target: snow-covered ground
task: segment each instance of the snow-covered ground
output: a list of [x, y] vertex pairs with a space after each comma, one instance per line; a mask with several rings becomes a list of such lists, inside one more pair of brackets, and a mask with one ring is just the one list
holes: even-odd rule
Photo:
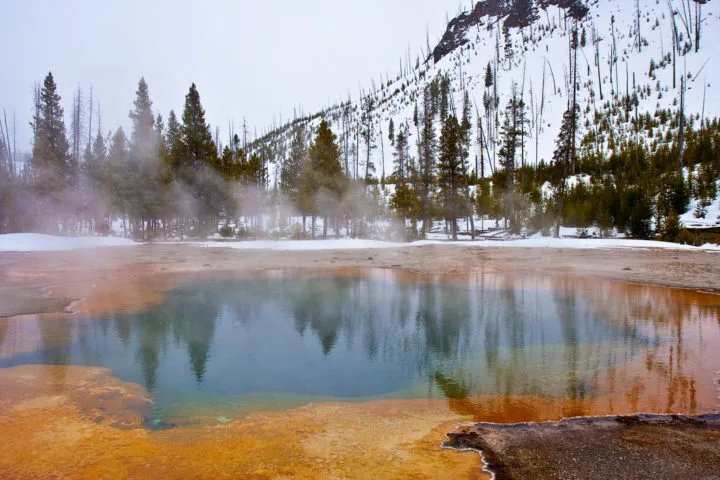
[[633, 248], [656, 248], [676, 250], [715, 250], [720, 251], [720, 245], [706, 245], [702, 247], [697, 247], [673, 243], [644, 240], [618, 239], [586, 239], [538, 237], [536, 238], [505, 240], [484, 240], [472, 241], [468, 240], [453, 242], [438, 240], [426, 240], [409, 243], [399, 243], [360, 239], [314, 240], [248, 241], [224, 242], [186, 242], [186, 244], [200, 247], [213, 248], [260, 249], [279, 250], [283, 251], [361, 249], [379, 249], [431, 245], [446, 245], [488, 247], [543, 248], [598, 249]]
[[687, 228], [715, 228], [720, 227], [720, 196], [718, 196], [706, 209], [704, 218], [698, 218], [694, 215], [699, 202], [696, 198], [692, 201], [689, 210], [679, 218], [683, 226]]
[[28, 233], [22, 233], [18, 234], [10, 234], [0, 235], [0, 252], [28, 252], [51, 251], [64, 251], [103, 247], [127, 246], [140, 245], [136, 242], [128, 239], [113, 237], [82, 237], [58, 236]]
[[358, 249], [396, 248], [408, 245], [408, 244], [361, 239], [334, 239], [330, 240], [268, 240], [246, 241], [219, 241], [197, 242], [186, 242], [186, 244], [202, 247], [217, 247], [239, 249], [260, 249], [284, 251], [293, 251]]
[[[597, 239], [557, 238], [536, 236], [532, 238], [522, 239], [493, 240], [484, 238], [476, 241], [464, 240], [457, 242], [451, 242], [440, 240], [426, 240], [409, 243], [399, 243], [361, 239], [305, 240], [280, 240], [183, 242], [168, 242], [164, 244], [178, 244], [208, 248], [228, 248], [250, 250], [261, 249], [283, 251], [349, 250], [358, 249], [381, 249], [430, 245], [446, 245], [490, 247], [542, 248], [601, 249], [630, 248], [657, 248], [677, 250], [708, 250], [720, 252], [720, 245], [707, 245], [700, 247], [653, 241], [624, 239]], [[37, 234], [9, 234], [0, 236], [0, 252], [28, 252], [76, 250], [103, 247], [143, 245], [131, 240], [113, 237], [65, 237]]]

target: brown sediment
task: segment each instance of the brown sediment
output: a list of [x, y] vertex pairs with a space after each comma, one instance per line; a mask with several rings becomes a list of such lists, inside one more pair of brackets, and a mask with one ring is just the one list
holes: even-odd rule
[[[204, 248], [185, 245], [157, 244], [126, 248], [122, 247], [66, 252], [0, 253], [0, 318], [21, 314], [60, 311], [77, 299], [87, 299], [84, 311], [96, 313], [146, 308], [162, 301], [162, 293], [179, 277], [209, 273], [239, 273], [275, 269], [350, 269], [383, 268], [403, 269], [421, 275], [463, 275], [474, 271], [571, 277], [577, 280], [586, 278], [704, 290], [720, 284], [720, 254], [700, 251], [682, 252], [649, 249], [583, 250], [561, 249], [486, 248], [481, 246], [433, 245], [375, 250], [294, 251], [238, 250], [227, 248]], [[42, 292], [50, 287], [52, 295], [43, 299]], [[122, 290], [128, 300], [111, 294]]]
[[641, 480], [652, 478], [682, 478], [715, 479], [720, 476], [720, 414], [709, 414], [701, 416], [668, 416], [646, 415], [578, 418], [546, 423], [505, 424], [481, 423], [469, 426], [462, 426], [449, 434], [444, 446], [456, 449], [471, 449], [481, 451], [488, 471], [492, 472], [497, 480], [575, 478], [585, 478]]
[[[322, 403], [279, 412], [254, 413], [225, 425], [177, 428], [161, 432], [147, 431], [141, 424], [147, 395], [139, 386], [121, 383], [102, 370], [77, 367], [16, 367], [0, 371], [0, 441], [6, 447], [0, 457], [0, 478], [482, 478], [478, 456], [439, 450], [440, 439], [457, 424], [472, 421], [514, 422], [555, 420], [564, 417], [643, 411], [699, 413], [713, 408], [713, 384], [700, 381], [718, 366], [698, 364], [682, 346], [689, 339], [701, 348], [718, 350], [717, 332], [702, 330], [710, 318], [720, 325], [717, 296], [627, 284], [648, 283], [700, 290], [720, 283], [720, 255], [706, 252], [673, 252], [646, 250], [485, 249], [480, 247], [432, 246], [366, 251], [284, 252], [213, 249], [172, 245], [149, 246], [60, 253], [0, 254], [0, 318], [0, 335], [0, 358], [37, 350], [40, 332], [33, 330], [39, 322], [52, 322], [70, 306], [77, 315], [133, 313], [163, 303], [165, 293], [182, 282], [206, 275], [249, 276], [272, 270], [309, 275], [365, 275], [368, 269], [393, 269], [396, 281], [480, 282], [478, 275], [496, 276], [498, 286], [511, 285], [517, 275], [547, 275], [549, 288], [604, 289], [600, 298], [611, 299], [620, 295], [656, 299], [642, 303], [656, 331], [679, 341], [660, 345], [650, 355], [610, 369], [592, 385], [600, 395], [562, 399], [534, 396], [493, 396], [443, 400], [391, 400], [361, 403]], [[692, 305], [704, 314], [687, 319], [686, 310], [673, 310], [676, 304]], [[593, 306], [597, 311], [622, 308], [608, 299]], [[621, 320], [639, 313], [614, 310], [612, 317]], [[597, 282], [599, 278], [623, 283]], [[43, 315], [13, 316], [33, 312]]]

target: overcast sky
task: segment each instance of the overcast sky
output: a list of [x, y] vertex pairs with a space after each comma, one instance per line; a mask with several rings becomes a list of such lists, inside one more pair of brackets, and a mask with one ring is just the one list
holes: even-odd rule
[[309, 112], [353, 94], [355, 98], [361, 85], [368, 88], [371, 79], [378, 81], [381, 73], [397, 74], [400, 57], [410, 48], [414, 57], [424, 45], [427, 28], [434, 43], [444, 31], [446, 16], [455, 16], [461, 2], [454, 0], [375, 0], [351, 1], [335, 0], [271, 1], [254, 0], [124, 0], [111, 2], [102, 0], [6, 0], [0, 16], [0, 43], [3, 49], [0, 83], [0, 108], [7, 109], [10, 123], [13, 110], [17, 116], [18, 148], [30, 148], [33, 85], [52, 70], [63, 99], [68, 130], [73, 93], [79, 84], [86, 96], [91, 83], [102, 110], [103, 131], [129, 125], [128, 115], [140, 75], [146, 77], [156, 112], [160, 111], [165, 119], [172, 108], [180, 115], [189, 84], [196, 82], [210, 123], [221, 127], [221, 139], [227, 138], [227, 121], [234, 118], [237, 131], [244, 117], [261, 131], [276, 119], [292, 117], [295, 105]]

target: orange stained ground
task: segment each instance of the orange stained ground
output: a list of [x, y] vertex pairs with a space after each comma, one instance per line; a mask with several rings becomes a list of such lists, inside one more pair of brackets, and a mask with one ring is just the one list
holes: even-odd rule
[[[516, 396], [491, 396], [438, 400], [387, 400], [358, 403], [318, 403], [279, 412], [256, 412], [225, 424], [151, 431], [141, 426], [142, 416], [150, 408], [152, 400], [141, 386], [120, 381], [103, 369], [86, 367], [26, 366], [0, 369], [0, 478], [129, 478], [364, 479], [368, 478], [451, 479], [490, 478], [482, 471], [479, 455], [442, 450], [439, 446], [445, 435], [461, 422], [486, 421], [505, 423], [551, 420], [563, 417], [641, 412], [654, 413], [699, 413], [717, 409], [717, 391], [710, 381], [701, 381], [720, 369], [720, 297], [686, 291], [575, 280], [568, 284], [559, 279], [552, 288], [591, 288], [600, 299], [594, 307], [609, 314], [609, 318], [623, 318], [630, 314], [654, 319], [651, 326], [664, 337], [673, 339], [646, 354], [601, 373], [593, 385], [600, 394], [581, 398], [568, 393], [567, 398]], [[75, 306], [76, 311], [94, 312], [123, 311], [135, 305], [149, 306], [162, 301], [162, 292], [171, 287], [174, 281], [140, 277], [124, 284], [122, 301], [117, 300], [120, 280], [97, 287], [85, 285], [88, 301]], [[31, 316], [4, 320], [5, 342], [0, 347], [0, 359], [35, 349], [38, 339], [32, 329], [21, 328]], [[642, 301], [626, 303], [610, 301], [625, 296]], [[703, 350], [702, 358], [687, 346]], [[72, 287], [62, 294], [73, 295]], [[52, 315], [41, 320], [52, 322]]]

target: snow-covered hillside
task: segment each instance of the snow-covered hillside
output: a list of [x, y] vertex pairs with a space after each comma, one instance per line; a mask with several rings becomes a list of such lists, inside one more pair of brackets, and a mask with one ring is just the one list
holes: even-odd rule
[[[681, 86], [685, 86], [685, 113], [690, 123], [720, 114], [720, 100], [712, 81], [720, 72], [720, 65], [714, 55], [720, 20], [711, 1], [681, 0], [534, 0], [530, 2], [507, 2], [503, 0], [485, 0], [450, 23], [443, 52], [403, 67], [398, 75], [375, 86], [360, 100], [351, 100], [298, 120], [312, 128], [325, 118], [340, 137], [344, 155], [358, 158], [361, 166], [366, 158], [366, 149], [359, 131], [366, 97], [374, 101], [371, 117], [374, 121], [375, 146], [370, 155], [376, 166], [376, 176], [392, 173], [392, 148], [387, 134], [390, 120], [397, 126], [407, 122], [414, 138], [413, 116], [428, 84], [441, 76], [449, 76], [452, 94], [451, 108], [461, 112], [464, 89], [468, 90], [473, 105], [474, 139], [470, 159], [471, 168], [482, 168], [478, 161], [483, 157], [487, 173], [496, 165], [498, 130], [504, 108], [514, 89], [527, 105], [527, 135], [525, 148], [525, 162], [551, 161], [563, 113], [567, 110], [572, 91], [569, 44], [579, 4], [587, 7], [587, 13], [579, 20], [578, 79], [577, 100], [581, 111], [579, 139], [591, 133], [593, 141], [585, 142], [584, 148], [607, 152], [622, 138], [650, 143], [668, 141], [666, 134], [680, 108]], [[267, 146], [289, 145], [292, 123], [272, 131], [257, 142]], [[517, 20], [510, 4], [529, 3], [534, 7], [534, 15], [526, 22]], [[482, 120], [486, 148], [481, 156], [478, 119]], [[489, 65], [494, 84], [486, 89], [485, 77]], [[448, 52], [447, 37], [455, 39]], [[634, 123], [641, 123], [644, 128], [632, 129]], [[416, 155], [412, 138], [410, 155]]]

